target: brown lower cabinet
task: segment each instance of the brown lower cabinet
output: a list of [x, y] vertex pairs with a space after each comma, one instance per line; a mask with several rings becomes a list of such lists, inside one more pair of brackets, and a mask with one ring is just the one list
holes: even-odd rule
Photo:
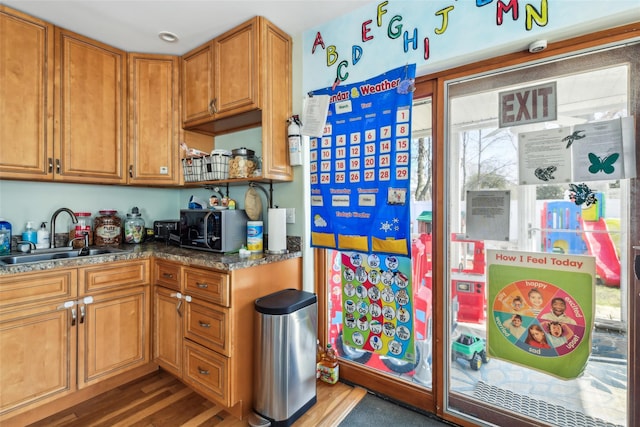
[[244, 418], [252, 409], [253, 385], [255, 299], [283, 289], [292, 288], [301, 289], [302, 267], [301, 257], [272, 263], [223, 272], [201, 267], [156, 259], [154, 265], [154, 361], [161, 367], [174, 374], [195, 390], [212, 401], [221, 405], [238, 418]]
[[83, 267], [59, 269], [0, 276], [0, 422], [1, 426], [24, 425], [45, 417], [87, 398], [157, 369], [151, 361], [150, 300], [150, 260], [135, 260], [108, 263]]

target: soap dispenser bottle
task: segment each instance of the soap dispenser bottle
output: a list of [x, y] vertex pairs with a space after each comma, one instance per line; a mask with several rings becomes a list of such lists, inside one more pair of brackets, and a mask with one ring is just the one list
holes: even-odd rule
[[28, 221], [26, 225], [25, 231], [22, 234], [22, 240], [25, 241], [32, 242], [34, 245], [37, 244], [37, 232], [33, 226], [33, 222], [32, 221]]
[[42, 222], [40, 228], [37, 232], [37, 240], [36, 247], [40, 249], [45, 249], [50, 247], [50, 233], [47, 228], [46, 226], [46, 222]]

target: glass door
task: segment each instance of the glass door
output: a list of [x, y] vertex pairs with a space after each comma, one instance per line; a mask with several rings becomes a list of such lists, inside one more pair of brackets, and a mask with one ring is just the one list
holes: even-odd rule
[[328, 328], [326, 342], [335, 347], [341, 360], [340, 377], [359, 384], [388, 397], [434, 413], [432, 393], [432, 312], [431, 252], [432, 248], [431, 234], [432, 226], [432, 166], [433, 140], [432, 119], [433, 115], [431, 82], [417, 83], [412, 112], [411, 167], [411, 221], [412, 245], [411, 262], [412, 266], [413, 326], [416, 359], [413, 363], [396, 358], [356, 349], [344, 343], [342, 329], [344, 313], [341, 263], [341, 252], [332, 250], [320, 251], [320, 258], [325, 260], [326, 269], [323, 281], [326, 285], [326, 323]]
[[[632, 227], [636, 194], [630, 190], [636, 162], [633, 117], [638, 115], [638, 101], [640, 44], [631, 44], [445, 82], [445, 187], [446, 197], [443, 229], [446, 278], [444, 301], [454, 301], [453, 309], [446, 312], [445, 345], [445, 412], [474, 422], [503, 425], [627, 425], [630, 402], [627, 385], [629, 380], [628, 322], [631, 276], [628, 250], [638, 231]], [[595, 264], [593, 277], [571, 273], [582, 261]], [[613, 152], [599, 153], [591, 145], [597, 132], [602, 147], [616, 147]], [[583, 369], [567, 371], [562, 367], [584, 363]], [[588, 170], [595, 178], [587, 181], [579, 170]]]

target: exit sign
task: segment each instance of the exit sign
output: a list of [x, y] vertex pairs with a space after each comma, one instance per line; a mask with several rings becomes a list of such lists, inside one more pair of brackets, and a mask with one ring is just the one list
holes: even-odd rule
[[557, 93], [556, 82], [555, 82], [499, 93], [499, 128], [556, 120], [557, 118]]

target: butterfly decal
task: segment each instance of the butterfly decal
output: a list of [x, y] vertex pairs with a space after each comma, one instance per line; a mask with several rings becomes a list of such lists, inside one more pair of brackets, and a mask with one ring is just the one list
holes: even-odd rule
[[587, 207], [597, 203], [597, 199], [594, 192], [586, 184], [583, 183], [579, 184], [569, 184], [570, 190], [569, 199], [579, 206], [585, 203]]
[[562, 139], [562, 142], [567, 142], [566, 148], [568, 149], [572, 144], [575, 141], [586, 137], [583, 130], [576, 130], [570, 135], [569, 135]]
[[614, 164], [619, 158], [619, 153], [614, 153], [609, 155], [602, 158], [593, 153], [588, 153], [588, 157], [591, 164], [588, 169], [590, 173], [595, 174], [601, 171], [608, 175], [613, 173], [615, 171]]
[[545, 182], [556, 178], [552, 174], [557, 170], [556, 166], [552, 165], [545, 168], [543, 168], [539, 167], [535, 169], [534, 173], [537, 178]]

